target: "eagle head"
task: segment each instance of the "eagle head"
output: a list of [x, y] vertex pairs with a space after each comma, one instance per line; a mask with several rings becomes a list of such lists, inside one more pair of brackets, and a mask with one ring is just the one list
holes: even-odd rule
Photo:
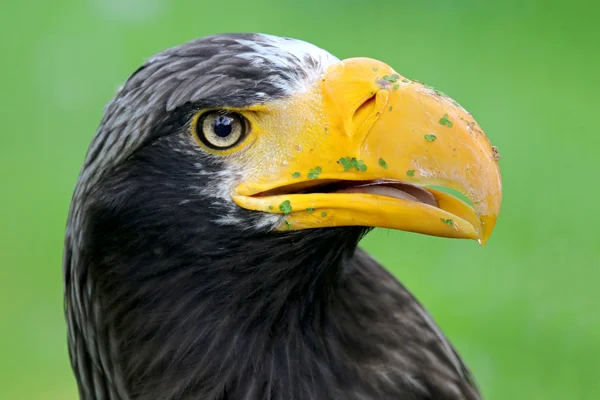
[[[381, 61], [368, 58], [340, 59], [321, 49], [302, 41], [259, 34], [225, 34], [201, 38], [154, 55], [129, 78], [106, 107], [102, 121], [92, 141], [74, 193], [67, 229], [65, 252], [66, 308], [72, 361], [83, 398], [122, 399], [244, 398], [231, 393], [263, 393], [250, 398], [293, 398], [265, 395], [306, 378], [307, 371], [269, 382], [268, 377], [289, 361], [307, 367], [320, 354], [331, 362], [311, 371], [321, 371], [326, 378], [351, 387], [361, 378], [349, 370], [341, 374], [345, 357], [377, 359], [380, 354], [368, 339], [358, 339], [370, 326], [356, 316], [362, 313], [372, 318], [386, 308], [369, 304], [369, 293], [380, 291], [367, 280], [387, 277], [365, 273], [353, 296], [340, 294], [353, 286], [344, 277], [361, 271], [356, 247], [360, 238], [373, 226], [446, 237], [474, 239], [484, 244], [492, 232], [500, 208], [501, 184], [496, 152], [473, 117], [445, 94], [403, 76]], [[433, 187], [449, 187], [466, 195], [468, 203]], [[413, 382], [415, 391], [428, 389]], [[352, 307], [358, 314], [343, 314]], [[294, 353], [293, 361], [282, 356]]]

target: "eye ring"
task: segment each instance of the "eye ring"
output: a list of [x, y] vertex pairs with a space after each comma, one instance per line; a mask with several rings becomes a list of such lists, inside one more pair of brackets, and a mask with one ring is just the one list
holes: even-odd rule
[[241, 114], [224, 110], [214, 110], [206, 112], [199, 117], [195, 125], [195, 134], [200, 142], [211, 149], [218, 150], [227, 150], [237, 145], [246, 137], [249, 123]]

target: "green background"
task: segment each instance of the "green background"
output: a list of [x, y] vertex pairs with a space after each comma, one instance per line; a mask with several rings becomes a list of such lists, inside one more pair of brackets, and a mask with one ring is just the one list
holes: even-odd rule
[[76, 399], [76, 393], [68, 362], [62, 308], [61, 263], [64, 226], [72, 190], [88, 144], [101, 117], [103, 107], [126, 77], [155, 52], [205, 34], [233, 31], [257, 31], [301, 38], [328, 50], [339, 57], [368, 56], [386, 61], [403, 75], [426, 82], [449, 94], [472, 112], [503, 156], [504, 201], [497, 228], [488, 245], [380, 230], [366, 238], [363, 245], [395, 273], [421, 299], [473, 369], [487, 399], [600, 399], [600, 246], [595, 234], [600, 223], [598, 208], [599, 150], [600, 29], [597, 22], [598, 7], [580, 2], [451, 0], [423, 1], [267, 1], [69, 0], [47, 1], [15, 0], [0, 4], [1, 61], [0, 138], [0, 399]]

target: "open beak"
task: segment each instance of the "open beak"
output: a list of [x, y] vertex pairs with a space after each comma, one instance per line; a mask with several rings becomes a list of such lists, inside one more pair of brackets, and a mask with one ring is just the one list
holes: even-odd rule
[[[483, 244], [488, 240], [496, 222], [501, 202], [501, 181], [496, 152], [473, 117], [454, 101], [443, 94], [418, 82], [406, 79], [384, 63], [366, 58], [353, 58], [330, 66], [318, 84], [317, 116], [288, 145], [298, 149], [293, 157], [271, 169], [267, 175], [253, 178], [235, 187], [233, 199], [240, 206], [252, 210], [283, 214], [282, 223], [278, 229], [294, 230], [340, 226], [365, 226], [389, 228], [437, 236], [474, 239]], [[457, 190], [470, 200], [470, 204], [429, 186], [443, 186]]]

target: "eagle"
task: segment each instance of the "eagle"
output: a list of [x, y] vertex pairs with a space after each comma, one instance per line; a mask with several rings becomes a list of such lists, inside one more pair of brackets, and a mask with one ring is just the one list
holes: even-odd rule
[[[66, 228], [63, 270], [68, 349], [81, 400], [262, 400], [481, 399], [477, 383], [463, 361], [425, 309], [402, 284], [357, 244], [375, 226], [441, 237], [487, 241], [496, 223], [501, 203], [501, 182], [497, 152], [470, 113], [442, 92], [401, 75], [384, 62], [362, 57], [340, 60], [325, 50], [300, 40], [256, 33], [205, 36], [163, 51], [150, 58], [126, 80], [106, 107], [88, 150], [74, 190]], [[441, 186], [460, 191], [466, 200], [434, 188]]]

